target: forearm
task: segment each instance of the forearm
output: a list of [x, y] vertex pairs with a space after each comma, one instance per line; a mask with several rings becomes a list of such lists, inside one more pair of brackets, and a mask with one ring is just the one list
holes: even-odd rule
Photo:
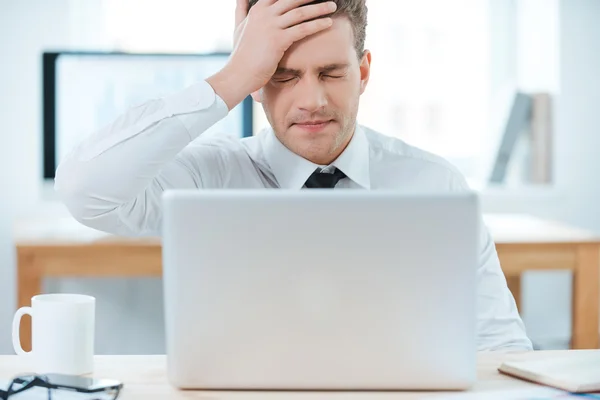
[[235, 65], [228, 64], [224, 69], [207, 79], [207, 83], [209, 83], [219, 97], [226, 103], [229, 110], [231, 110], [245, 99], [252, 91], [251, 83], [249, 86], [248, 80], [243, 78], [243, 74], [238, 69]]
[[125, 113], [110, 125], [93, 134], [67, 156], [58, 167], [55, 186], [65, 204], [76, 219], [98, 229], [114, 231], [113, 226], [117, 223], [122, 224], [119, 217], [107, 224], [106, 218], [123, 214], [123, 209], [135, 219], [146, 219], [152, 214], [160, 213], [159, 206], [162, 185], [158, 175], [172, 187], [183, 188], [196, 186], [198, 181], [192, 171], [166, 167], [196, 137], [226, 115], [227, 109], [216, 97], [209, 85], [202, 83], [197, 86], [165, 98], [150, 101]]

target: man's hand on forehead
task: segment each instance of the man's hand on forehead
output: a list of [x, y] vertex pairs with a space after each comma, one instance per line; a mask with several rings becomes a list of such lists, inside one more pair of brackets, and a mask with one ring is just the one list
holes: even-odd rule
[[310, 4], [315, 0], [260, 0], [250, 8], [249, 0], [237, 0], [235, 23], [234, 49], [229, 61], [223, 70], [208, 80], [215, 90], [231, 109], [251, 93], [257, 91], [267, 84], [275, 72], [286, 51], [296, 42], [330, 27], [334, 23], [328, 15], [336, 11], [336, 4], [332, 1]]

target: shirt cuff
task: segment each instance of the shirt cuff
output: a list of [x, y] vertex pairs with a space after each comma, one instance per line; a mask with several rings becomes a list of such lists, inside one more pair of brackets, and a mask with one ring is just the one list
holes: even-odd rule
[[168, 99], [165, 99], [166, 104], [174, 111], [172, 115], [176, 115], [177, 119], [184, 125], [190, 136], [190, 140], [195, 140], [206, 128], [206, 117], [204, 113], [209, 111], [216, 121], [226, 117], [229, 113], [229, 109], [223, 99], [217, 95], [211, 85], [203, 81]]

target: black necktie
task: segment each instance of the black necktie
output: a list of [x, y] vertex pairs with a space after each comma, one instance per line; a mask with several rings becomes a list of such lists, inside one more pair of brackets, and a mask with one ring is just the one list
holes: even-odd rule
[[316, 188], [334, 188], [340, 180], [346, 177], [346, 176], [343, 172], [336, 168], [334, 173], [325, 173], [318, 169], [310, 175], [305, 184], [306, 187], [311, 189]]

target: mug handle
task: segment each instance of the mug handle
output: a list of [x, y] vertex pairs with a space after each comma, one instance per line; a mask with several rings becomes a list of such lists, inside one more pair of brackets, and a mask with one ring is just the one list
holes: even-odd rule
[[27, 314], [33, 317], [32, 311], [32, 307], [22, 307], [17, 310], [14, 316], [13, 320], [12, 331], [12, 341], [14, 349], [17, 355], [26, 355], [31, 353], [31, 351], [27, 352], [22, 348], [20, 340], [20, 323], [23, 315]]

